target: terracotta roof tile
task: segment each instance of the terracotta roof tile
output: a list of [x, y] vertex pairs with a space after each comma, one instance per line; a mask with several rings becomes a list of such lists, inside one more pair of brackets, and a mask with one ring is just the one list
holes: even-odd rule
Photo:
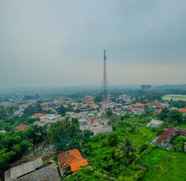
[[166, 130], [161, 134], [157, 140], [157, 143], [160, 144], [164, 142], [173, 137], [176, 133], [176, 129], [174, 128], [166, 128], [168, 129], [164, 129]]
[[178, 111], [182, 113], [186, 113], [186, 108], [182, 108], [178, 110]]
[[65, 152], [61, 152], [58, 156], [58, 159], [61, 167], [64, 168], [69, 166], [72, 172], [76, 172], [77, 171], [83, 166], [84, 166], [88, 165], [88, 161], [82, 157], [82, 156], [79, 150], [77, 149], [73, 149]]
[[19, 124], [16, 128], [17, 131], [26, 131], [29, 127], [29, 126], [23, 123]]

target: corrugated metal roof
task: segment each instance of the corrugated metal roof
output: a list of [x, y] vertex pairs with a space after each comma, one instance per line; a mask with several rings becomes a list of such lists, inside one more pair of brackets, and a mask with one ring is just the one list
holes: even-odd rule
[[25, 163], [9, 169], [9, 170], [5, 172], [5, 181], [8, 180], [15, 179], [31, 172], [35, 170], [43, 165], [43, 162], [41, 158], [39, 158], [39, 159]]

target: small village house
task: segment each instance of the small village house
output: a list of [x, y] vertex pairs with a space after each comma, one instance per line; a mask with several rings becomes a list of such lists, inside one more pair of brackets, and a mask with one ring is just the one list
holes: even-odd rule
[[88, 165], [88, 161], [84, 158], [83, 157], [78, 149], [73, 149], [68, 151], [62, 152], [58, 155], [58, 161], [61, 174], [62, 175], [64, 175], [65, 171], [69, 169], [70, 169], [71, 172], [76, 172], [80, 170], [80, 168]]
[[179, 112], [185, 115], [186, 115], [186, 108], [182, 108], [178, 109]]
[[158, 120], [156, 120], [152, 119], [147, 125], [147, 127], [152, 128], [158, 128], [164, 123], [162, 121]]
[[21, 164], [17, 166], [11, 168], [5, 172], [4, 179], [6, 181], [60, 181], [60, 177], [56, 166], [52, 165], [47, 165], [45, 166], [41, 158], [36, 159], [36, 160]]
[[168, 128], [164, 130], [163, 133], [160, 134], [152, 143], [159, 146], [167, 149], [171, 148], [171, 146], [170, 141], [176, 136], [186, 136], [186, 130], [184, 129]]
[[19, 124], [16, 128], [16, 131], [22, 131], [20, 132], [26, 131], [30, 128], [29, 127], [27, 124], [23, 123]]

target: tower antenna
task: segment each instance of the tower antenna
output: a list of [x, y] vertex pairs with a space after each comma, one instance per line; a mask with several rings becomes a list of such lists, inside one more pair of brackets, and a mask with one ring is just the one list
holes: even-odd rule
[[104, 111], [108, 106], [108, 89], [107, 74], [107, 59], [106, 50], [104, 50], [104, 65], [103, 70], [104, 68], [103, 73], [103, 105]]

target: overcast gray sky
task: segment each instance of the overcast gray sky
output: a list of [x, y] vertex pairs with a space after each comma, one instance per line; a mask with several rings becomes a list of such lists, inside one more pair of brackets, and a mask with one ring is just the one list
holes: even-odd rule
[[90, 85], [101, 84], [102, 80], [102, 69], [103, 49], [107, 49], [108, 53], [108, 75], [110, 84], [133, 84], [150, 83], [154, 84], [173, 83], [186, 83], [185, 79], [186, 75], [186, 0], [0, 0], [0, 86], [4, 87], [9, 86], [40, 86], [47, 85], [51, 86], [78, 85]]

